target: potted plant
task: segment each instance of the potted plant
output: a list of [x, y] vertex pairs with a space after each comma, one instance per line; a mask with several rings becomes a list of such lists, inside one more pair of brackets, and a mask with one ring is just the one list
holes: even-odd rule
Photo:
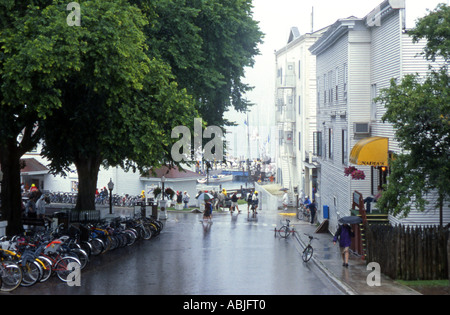
[[175, 191], [170, 188], [166, 188], [165, 190], [165, 194], [171, 198], [168, 199], [172, 200], [174, 195], [175, 195]]
[[160, 195], [162, 190], [161, 189], [160, 187], [157, 187], [153, 189], [153, 193], [156, 200], [159, 194]]
[[357, 170], [356, 167], [352, 166], [351, 166], [344, 168], [344, 175], [347, 176], [351, 175], [352, 173], [353, 172]]
[[364, 171], [360, 170], [353, 166], [349, 166], [349, 167], [344, 168], [344, 175], [347, 176], [351, 175], [352, 179], [357, 180], [361, 180], [365, 179], [365, 175]]

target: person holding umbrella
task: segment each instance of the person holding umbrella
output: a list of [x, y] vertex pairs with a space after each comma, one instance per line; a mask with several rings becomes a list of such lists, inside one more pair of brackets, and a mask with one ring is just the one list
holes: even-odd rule
[[343, 266], [348, 268], [349, 252], [349, 248], [351, 244], [351, 238], [355, 236], [353, 230], [349, 224], [353, 224], [353, 221], [361, 218], [357, 217], [353, 217], [349, 216], [351, 217], [345, 217], [338, 220], [343, 225], [339, 225], [339, 227], [333, 239], [333, 243], [335, 246], [337, 241], [339, 237], [339, 244], [343, 261]]
[[206, 199], [205, 197], [205, 208], [203, 218], [204, 220], [209, 219], [210, 223], [212, 220], [212, 204], [210, 203], [211, 199], [210, 198]]

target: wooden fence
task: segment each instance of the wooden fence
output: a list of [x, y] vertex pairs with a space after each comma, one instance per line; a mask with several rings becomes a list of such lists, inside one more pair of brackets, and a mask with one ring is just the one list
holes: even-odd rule
[[424, 280], [445, 279], [449, 279], [449, 254], [448, 250], [449, 234], [449, 228], [431, 227], [420, 227], [377, 225], [366, 226], [367, 254], [367, 262], [379, 262], [382, 273], [394, 279], [409, 280]]

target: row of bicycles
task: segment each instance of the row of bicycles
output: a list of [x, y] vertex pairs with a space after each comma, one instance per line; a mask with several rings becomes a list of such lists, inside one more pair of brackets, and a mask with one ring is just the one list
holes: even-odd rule
[[143, 217], [141, 218], [116, 218], [108, 222], [102, 221], [95, 224], [71, 224], [67, 226], [61, 224], [53, 230], [49, 228], [43, 231], [35, 232], [24, 235], [0, 238], [0, 291], [7, 292], [13, 291], [20, 286], [27, 287], [40, 283], [46, 282], [52, 275], [64, 282], [74, 281], [75, 270], [82, 270], [87, 267], [93, 256], [97, 256], [122, 247], [130, 246], [141, 240], [148, 240], [155, 236], [159, 235], [163, 228], [162, 222], [151, 218]]

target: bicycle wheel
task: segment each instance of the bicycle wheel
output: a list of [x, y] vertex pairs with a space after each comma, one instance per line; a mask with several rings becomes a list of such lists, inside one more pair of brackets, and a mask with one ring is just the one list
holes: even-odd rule
[[16, 289], [21, 283], [23, 278], [23, 274], [21, 269], [15, 262], [7, 261], [3, 261], [0, 265], [0, 270], [1, 284], [0, 291], [5, 292], [10, 292]]
[[92, 245], [88, 242], [81, 242], [80, 246], [82, 250], [83, 249], [87, 254], [89, 258], [90, 257], [92, 253]]
[[302, 220], [303, 218], [303, 213], [302, 209], [299, 209], [297, 215], [298, 220]]
[[142, 237], [144, 240], [148, 240], [151, 239], [152, 235], [152, 232], [149, 226], [145, 225], [143, 225], [143, 229], [144, 233], [143, 233]]
[[92, 249], [91, 254], [95, 256], [100, 254], [104, 251], [105, 247], [103, 242], [102, 240], [98, 238], [95, 238], [90, 241], [90, 242]]
[[83, 249], [78, 249], [72, 249], [71, 254], [72, 255], [80, 261], [81, 265], [81, 270], [83, 270], [87, 265], [89, 261], [89, 258], [87, 254]]
[[21, 286], [28, 287], [33, 285], [38, 282], [41, 278], [43, 274], [43, 269], [40, 264], [36, 261], [28, 261], [24, 263], [24, 262], [20, 261], [19, 264], [21, 267], [23, 275], [22, 281], [20, 284]]
[[60, 280], [64, 282], [68, 282], [70, 280], [69, 278], [70, 274], [74, 271], [69, 267], [74, 263], [78, 265], [81, 271], [81, 265], [80, 261], [76, 258], [71, 256], [65, 256], [67, 257], [63, 257], [56, 262], [54, 270]]
[[311, 221], [310, 220], [310, 214], [309, 212], [305, 212], [303, 216], [303, 220], [307, 222]]
[[288, 226], [282, 226], [278, 232], [280, 237], [285, 238], [289, 235], [290, 230]]
[[137, 236], [135, 232], [131, 229], [127, 229], [129, 230], [125, 230], [124, 232], [127, 237], [127, 246], [130, 246], [134, 244], [137, 238]]
[[52, 273], [52, 264], [51, 260], [46, 257], [42, 256], [39, 256], [38, 258], [42, 263], [44, 266], [43, 270], [43, 274], [40, 280], [38, 281], [43, 282], [44, 282], [48, 280], [50, 277]]
[[313, 249], [309, 244], [304, 250], [302, 256], [302, 258], [304, 262], [308, 262], [311, 258], [313, 254]]

